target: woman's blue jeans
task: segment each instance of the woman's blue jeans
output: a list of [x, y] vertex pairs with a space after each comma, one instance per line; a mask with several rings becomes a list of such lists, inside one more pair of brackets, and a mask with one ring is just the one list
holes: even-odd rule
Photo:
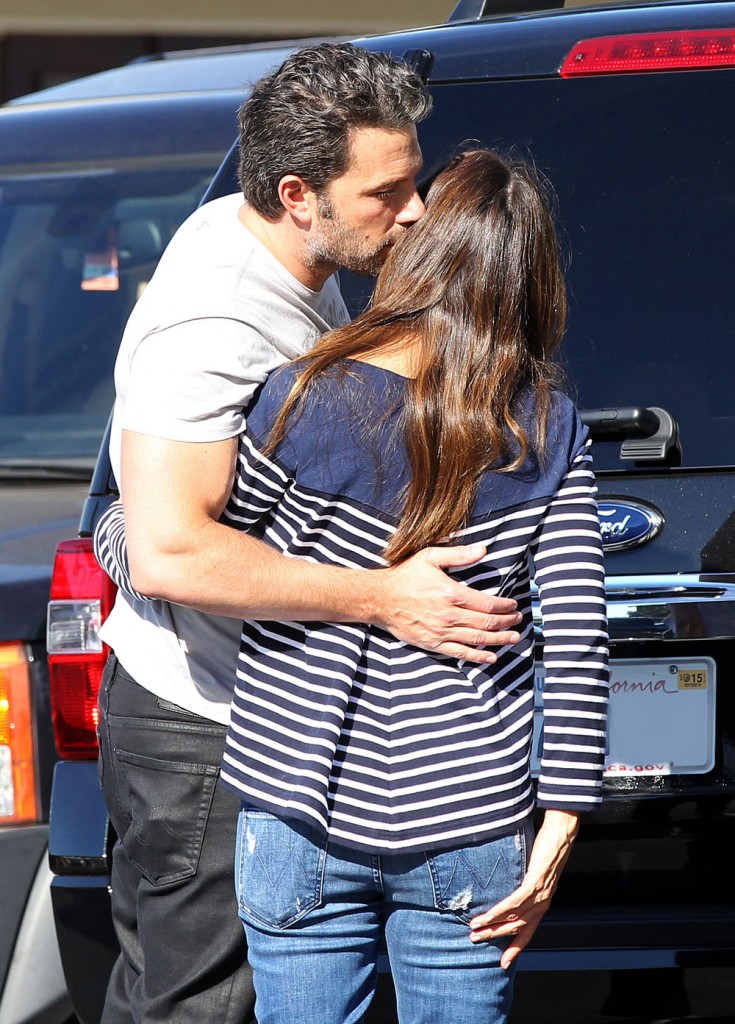
[[530, 825], [501, 838], [449, 850], [378, 856], [331, 844], [316, 831], [293, 820], [287, 823], [263, 811], [243, 807], [239, 822], [236, 861], [236, 882], [240, 912], [247, 936], [256, 992], [256, 1014], [259, 1024], [359, 1024], [374, 994], [381, 939], [384, 935], [395, 987], [400, 1024], [500, 1024], [506, 1020], [510, 1003], [513, 972], [499, 967], [502, 944], [470, 943], [468, 920], [512, 892], [522, 880], [531, 843]]

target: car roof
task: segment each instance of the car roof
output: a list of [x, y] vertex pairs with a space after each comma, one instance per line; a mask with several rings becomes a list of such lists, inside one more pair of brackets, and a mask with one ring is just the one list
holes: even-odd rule
[[[503, 4], [517, 7], [524, 0], [461, 0], [446, 24], [354, 39], [355, 44], [412, 60], [429, 53], [430, 81], [469, 80], [482, 77], [500, 78], [558, 74], [559, 65], [571, 46], [580, 39], [620, 32], [731, 26], [735, 4], [730, 0], [663, 0], [651, 2], [598, 4], [503, 14]], [[236, 94], [241, 97], [264, 74], [279, 65], [291, 51], [316, 40], [303, 39], [174, 52], [140, 59], [118, 68], [87, 76], [13, 100], [5, 108], [122, 100], [136, 98], [160, 98], [212, 92]], [[463, 17], [467, 12], [477, 13], [477, 17]], [[528, 0], [529, 6], [540, 1]]]
[[278, 66], [299, 44], [281, 42], [270, 45], [203, 51], [184, 51], [179, 54], [167, 54], [158, 59], [142, 59], [114, 69], [83, 77], [12, 100], [6, 107], [22, 107], [90, 101], [130, 99], [137, 97], [161, 97], [214, 91], [243, 93], [253, 83], [270, 70]]

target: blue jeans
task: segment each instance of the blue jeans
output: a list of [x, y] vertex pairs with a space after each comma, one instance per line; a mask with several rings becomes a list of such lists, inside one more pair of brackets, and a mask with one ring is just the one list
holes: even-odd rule
[[293, 820], [285, 822], [266, 812], [242, 806], [236, 852], [236, 883], [240, 912], [246, 931], [256, 993], [256, 1014], [260, 1024], [359, 1024], [375, 991], [381, 938], [385, 938], [396, 994], [400, 1024], [500, 1024], [507, 1019], [514, 974], [499, 967], [503, 944], [470, 943], [468, 921], [513, 891], [523, 879], [531, 838], [530, 825], [501, 838], [448, 850], [377, 856], [329, 843], [318, 832]]

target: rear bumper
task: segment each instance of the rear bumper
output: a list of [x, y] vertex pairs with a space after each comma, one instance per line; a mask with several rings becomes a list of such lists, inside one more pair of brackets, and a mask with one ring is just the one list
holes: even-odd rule
[[109, 825], [99, 785], [95, 761], [58, 762], [54, 771], [49, 838], [49, 862], [55, 875], [51, 887], [52, 904], [64, 975], [75, 1013], [81, 1024], [97, 1024], [100, 1018], [109, 974], [119, 950], [111, 919], [109, 888]]
[[628, 970], [735, 966], [735, 902], [718, 904], [650, 906], [641, 905], [621, 907], [590, 905], [582, 909], [552, 907], [540, 926], [530, 947], [524, 953], [519, 964], [520, 970]]
[[101, 1014], [110, 973], [119, 950], [112, 924], [108, 878], [96, 876], [56, 877], [51, 886], [52, 904], [64, 975], [74, 1011], [81, 1024], [98, 1024]]
[[96, 761], [63, 761], [57, 763], [54, 770], [49, 831], [49, 863], [56, 876], [100, 876], [109, 874], [109, 825], [98, 778]]

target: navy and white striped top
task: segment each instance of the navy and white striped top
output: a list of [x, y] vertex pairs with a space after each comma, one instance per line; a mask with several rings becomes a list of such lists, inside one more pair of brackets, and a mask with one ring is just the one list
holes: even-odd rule
[[[534, 705], [534, 639], [531, 610], [529, 558], [533, 558], [544, 623], [543, 755], [537, 796], [539, 806], [577, 811], [593, 808], [599, 800], [606, 728], [607, 645], [602, 556], [587, 432], [569, 399], [554, 396], [548, 457], [541, 468], [532, 456], [513, 474], [485, 473], [469, 526], [455, 536], [458, 543], [486, 543], [488, 553], [478, 564], [452, 573], [465, 584], [516, 600], [523, 615], [520, 643], [500, 650], [496, 664], [483, 666], [430, 653], [401, 642], [378, 627], [361, 624], [244, 622], [222, 781], [248, 804], [319, 826], [337, 843], [382, 853], [457, 845], [511, 830], [533, 810], [534, 798], [529, 763]], [[395, 526], [409, 472], [400, 419], [407, 379], [373, 365], [346, 359], [315, 383], [273, 457], [262, 456], [263, 447], [296, 374], [291, 365], [272, 374], [252, 404], [240, 445], [235, 484], [224, 519], [235, 527], [256, 532], [285, 555], [368, 570], [385, 564], [382, 553]], [[527, 395], [520, 414], [530, 423], [534, 401]]]

